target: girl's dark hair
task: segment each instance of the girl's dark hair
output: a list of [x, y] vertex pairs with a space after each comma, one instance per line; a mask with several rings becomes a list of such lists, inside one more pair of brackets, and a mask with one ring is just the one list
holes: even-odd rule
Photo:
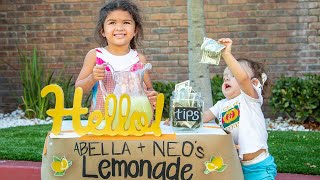
[[142, 20], [139, 12], [139, 8], [133, 3], [129, 0], [114, 0], [106, 4], [100, 9], [99, 16], [95, 30], [94, 35], [95, 39], [101, 47], [108, 45], [106, 38], [102, 36], [101, 32], [102, 32], [104, 24], [106, 18], [112, 11], [119, 10], [127, 11], [132, 17], [135, 22], [136, 27], [135, 28], [135, 29], [137, 33], [136, 34], [130, 42], [130, 46], [132, 49], [136, 49], [136, 46], [140, 44], [140, 40], [142, 40], [143, 36]]
[[267, 72], [266, 71], [263, 63], [256, 62], [245, 58], [238, 58], [240, 59], [236, 59], [240, 62], [247, 62], [249, 66], [252, 70], [253, 74], [253, 77], [258, 79], [263, 86], [262, 96], [266, 96], [269, 90], [269, 86], [270, 82], [269, 78], [263, 83], [262, 79], [262, 75], [264, 72], [267, 76]]

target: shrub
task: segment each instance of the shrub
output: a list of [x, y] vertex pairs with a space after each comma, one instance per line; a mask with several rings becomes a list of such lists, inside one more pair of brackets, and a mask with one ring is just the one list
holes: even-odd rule
[[320, 105], [319, 101], [320, 97], [320, 76], [314, 75], [307, 75], [303, 78], [293, 77], [282, 77], [276, 81], [272, 89], [269, 104], [272, 108], [274, 112], [284, 113], [288, 116], [294, 119], [298, 122], [311, 121], [316, 121], [320, 122]]
[[[47, 96], [48, 97], [42, 98], [41, 95], [41, 91], [44, 86], [54, 83], [59, 85], [63, 89], [64, 95], [64, 107], [69, 108], [73, 106], [74, 91], [75, 89], [73, 81], [73, 76], [66, 76], [61, 74], [57, 76], [53, 77], [54, 72], [48, 73], [44, 73], [44, 68], [43, 64], [39, 63], [39, 58], [36, 47], [34, 48], [32, 54], [30, 57], [24, 52], [19, 51], [20, 60], [19, 63], [21, 64], [20, 75], [21, 80], [23, 88], [23, 97], [22, 95], [23, 106], [22, 107], [25, 112], [26, 118], [34, 118], [45, 119], [47, 116], [46, 111], [50, 108], [55, 107], [55, 99], [52, 93]], [[90, 102], [91, 94], [87, 96], [86, 95], [83, 101], [84, 107], [90, 107]]]
[[[63, 89], [64, 95], [64, 107], [67, 108], [72, 108], [73, 106], [74, 95], [75, 89], [75, 83], [72, 75], [68, 76], [64, 76], [62, 74], [52, 80], [57, 84]], [[83, 95], [82, 106], [90, 108], [91, 98], [91, 93], [87, 95], [85, 94]], [[49, 101], [51, 102], [50, 105], [54, 105], [55, 103], [55, 101]]]
[[41, 119], [45, 119], [47, 116], [46, 111], [49, 107], [49, 103], [47, 99], [42, 99], [40, 93], [42, 88], [47, 85], [51, 83], [53, 73], [45, 74], [43, 70], [44, 69], [43, 64], [38, 63], [39, 59], [36, 48], [34, 48], [32, 54], [30, 57], [24, 52], [19, 51], [19, 62], [21, 65], [20, 75], [21, 81], [23, 88], [23, 94], [22, 98], [24, 111], [27, 118], [33, 118], [35, 117]]
[[170, 98], [175, 88], [175, 84], [177, 83], [171, 82], [166, 82], [168, 83], [162, 82], [153, 82], [153, 87], [157, 92], [162, 93], [163, 93], [165, 98], [164, 102], [163, 115], [164, 118], [168, 118], [169, 117], [170, 105]]
[[222, 92], [222, 91], [221, 87], [223, 83], [223, 78], [219, 75], [215, 75], [217, 76], [213, 76], [213, 78], [211, 80], [212, 96], [213, 104], [217, 103], [218, 101], [223, 99], [225, 98]]
[[[71, 76], [65, 76], [61, 74], [58, 76], [56, 76], [52, 77], [51, 84], [55, 84], [59, 85], [62, 89], [64, 94], [64, 107], [67, 108], [72, 108], [73, 106], [74, 95], [75, 89], [75, 85], [72, 74]], [[82, 107], [86, 107], [90, 109], [91, 103], [92, 93], [87, 94], [89, 95], [84, 94], [83, 96], [82, 103]], [[44, 98], [42, 99], [48, 99], [49, 105], [48, 105], [46, 110], [55, 106], [55, 99], [53, 94], [49, 94]], [[63, 119], [66, 120], [70, 120], [73, 118], [70, 116], [64, 116]], [[89, 112], [88, 114], [82, 115], [81, 114], [81, 119], [87, 119]]]

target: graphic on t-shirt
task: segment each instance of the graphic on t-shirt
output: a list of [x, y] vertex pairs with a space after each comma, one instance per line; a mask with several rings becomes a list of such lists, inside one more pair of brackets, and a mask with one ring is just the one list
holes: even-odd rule
[[239, 123], [240, 111], [238, 102], [231, 107], [225, 111], [222, 112], [222, 117], [221, 121], [223, 128], [230, 130], [235, 128], [238, 127]]

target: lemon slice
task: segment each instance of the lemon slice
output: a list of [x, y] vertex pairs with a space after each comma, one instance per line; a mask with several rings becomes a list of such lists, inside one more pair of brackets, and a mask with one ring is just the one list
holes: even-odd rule
[[63, 158], [61, 161], [61, 169], [64, 170], [65, 170], [69, 167], [68, 162], [66, 158]]

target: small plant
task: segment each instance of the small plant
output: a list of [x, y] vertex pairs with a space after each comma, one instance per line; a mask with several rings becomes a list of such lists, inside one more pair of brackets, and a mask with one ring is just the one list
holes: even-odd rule
[[27, 118], [34, 118], [45, 119], [47, 116], [46, 111], [49, 106], [49, 101], [45, 98], [41, 98], [41, 89], [46, 85], [50, 84], [52, 79], [53, 73], [45, 74], [43, 70], [44, 69], [43, 64], [40, 64], [38, 55], [36, 47], [35, 49], [34, 47], [31, 58], [24, 52], [19, 51], [20, 60], [19, 63], [21, 63], [21, 68], [20, 73], [21, 81], [23, 88], [23, 94], [22, 98], [24, 111]]
[[65, 107], [67, 108], [71, 108], [73, 105], [73, 101], [75, 88], [74, 83], [72, 83], [73, 76], [68, 77], [70, 78], [64, 78], [59, 82], [58, 83], [62, 88], [64, 93]]
[[[21, 65], [20, 75], [23, 88], [23, 97], [22, 95], [23, 106], [22, 107], [25, 112], [25, 116], [28, 118], [33, 118], [46, 119], [47, 116], [46, 111], [50, 108], [55, 107], [55, 100], [53, 94], [49, 95], [49, 97], [43, 98], [41, 96], [41, 91], [43, 87], [50, 84], [55, 83], [59, 85], [63, 89], [64, 95], [64, 107], [69, 108], [73, 106], [73, 102], [74, 94], [75, 87], [73, 81], [73, 76], [68, 77], [62, 74], [61, 74], [53, 78], [53, 72], [46, 74], [44, 72], [44, 68], [43, 64], [40, 64], [38, 55], [36, 47], [34, 48], [31, 57], [27, 56], [26, 52], [22, 52], [19, 50], [20, 61], [19, 62]], [[91, 94], [87, 95], [89, 96], [85, 96], [83, 103], [84, 103], [83, 107], [90, 107]], [[68, 119], [68, 117], [65, 118]]]
[[217, 103], [218, 101], [223, 99], [225, 98], [222, 92], [222, 91], [221, 87], [223, 83], [223, 78], [219, 75], [217, 75], [212, 77], [211, 82], [212, 96], [213, 104]]
[[272, 89], [269, 103], [272, 108], [274, 112], [284, 113], [298, 122], [311, 121], [316, 121], [320, 122], [320, 101], [319, 103], [320, 95], [320, 76], [314, 75], [307, 75], [303, 78], [295, 77], [282, 77], [276, 81]]
[[[73, 106], [74, 95], [75, 89], [75, 85], [72, 74], [71, 76], [65, 76], [62, 74], [58, 75], [60, 76], [54, 77], [52, 81], [54, 82], [61, 87], [64, 93], [64, 107], [67, 108], [72, 108]], [[85, 95], [83, 96], [82, 105], [84, 107], [90, 108], [92, 95], [91, 93], [87, 95]], [[55, 105], [55, 99], [50, 97], [49, 100], [50, 107], [54, 107]], [[65, 116], [64, 119], [66, 120], [70, 120], [72, 119], [71, 116]], [[87, 119], [88, 114], [84, 115], [82, 115], [81, 119]]]
[[164, 118], [168, 118], [169, 117], [170, 109], [170, 98], [175, 88], [175, 84], [177, 83], [171, 82], [166, 83], [162, 82], [153, 82], [153, 86], [156, 91], [160, 93], [163, 93], [165, 98], [164, 102], [163, 115]]

